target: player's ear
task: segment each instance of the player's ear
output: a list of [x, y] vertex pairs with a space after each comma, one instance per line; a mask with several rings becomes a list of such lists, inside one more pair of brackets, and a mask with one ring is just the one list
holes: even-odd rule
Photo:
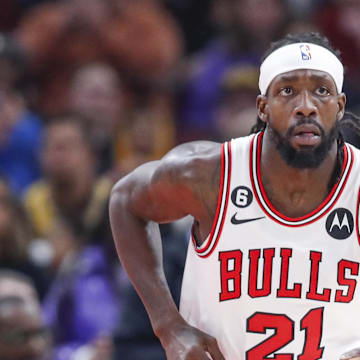
[[264, 122], [267, 122], [268, 118], [267, 107], [267, 97], [264, 95], [258, 95], [256, 100], [256, 104], [259, 118]]
[[337, 120], [341, 120], [343, 117], [345, 110], [346, 99], [346, 95], [343, 93], [342, 93], [338, 95], [337, 112]]

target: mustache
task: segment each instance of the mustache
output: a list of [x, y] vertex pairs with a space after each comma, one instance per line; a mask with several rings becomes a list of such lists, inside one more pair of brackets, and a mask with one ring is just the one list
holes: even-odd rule
[[297, 127], [301, 125], [306, 125], [310, 124], [316, 126], [319, 130], [322, 138], [325, 134], [325, 131], [323, 127], [315, 120], [313, 118], [307, 117], [303, 117], [295, 124], [290, 127], [287, 131], [285, 135], [286, 138], [288, 138], [292, 136], [296, 128]]

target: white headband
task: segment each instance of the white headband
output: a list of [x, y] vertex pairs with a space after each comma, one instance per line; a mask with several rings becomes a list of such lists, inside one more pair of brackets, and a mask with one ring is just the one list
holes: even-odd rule
[[328, 73], [333, 79], [336, 85], [338, 93], [341, 93], [343, 84], [344, 70], [343, 66], [339, 59], [329, 50], [321, 46], [310, 43], [294, 43], [280, 48], [271, 53], [263, 62], [260, 68], [259, 87], [262, 95], [265, 95], [268, 88], [271, 82], [276, 76], [293, 70], [304, 69], [319, 70]]

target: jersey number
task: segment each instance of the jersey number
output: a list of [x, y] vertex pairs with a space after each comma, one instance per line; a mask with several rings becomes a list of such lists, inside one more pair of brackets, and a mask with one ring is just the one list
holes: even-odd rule
[[[275, 353], [289, 343], [294, 339], [294, 321], [283, 314], [275, 314], [256, 312], [247, 321], [247, 332], [265, 334], [268, 329], [274, 329], [274, 334], [246, 352], [246, 360], [261, 360], [265, 359], [290, 360], [294, 360], [294, 354], [285, 353], [281, 354]], [[305, 332], [305, 339], [302, 353], [298, 355], [297, 360], [314, 360], [321, 359], [324, 348], [320, 346], [322, 334], [323, 312], [323, 308], [316, 308], [309, 311], [300, 321], [300, 329]], [[270, 358], [271, 354], [275, 355]]]

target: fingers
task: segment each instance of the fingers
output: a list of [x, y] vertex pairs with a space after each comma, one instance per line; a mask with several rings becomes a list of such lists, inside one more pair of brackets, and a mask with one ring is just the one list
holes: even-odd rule
[[204, 333], [203, 338], [202, 345], [197, 346], [192, 349], [187, 355], [185, 359], [188, 360], [225, 360], [225, 359], [220, 350], [217, 343], [216, 339], [213, 338], [205, 334]]
[[340, 360], [360, 360], [360, 348], [357, 348], [344, 354], [340, 357]]
[[207, 346], [207, 350], [211, 356], [211, 359], [214, 360], [225, 360], [225, 358], [221, 352], [218, 346], [217, 342], [215, 338], [209, 337], [209, 338], [206, 344]]

